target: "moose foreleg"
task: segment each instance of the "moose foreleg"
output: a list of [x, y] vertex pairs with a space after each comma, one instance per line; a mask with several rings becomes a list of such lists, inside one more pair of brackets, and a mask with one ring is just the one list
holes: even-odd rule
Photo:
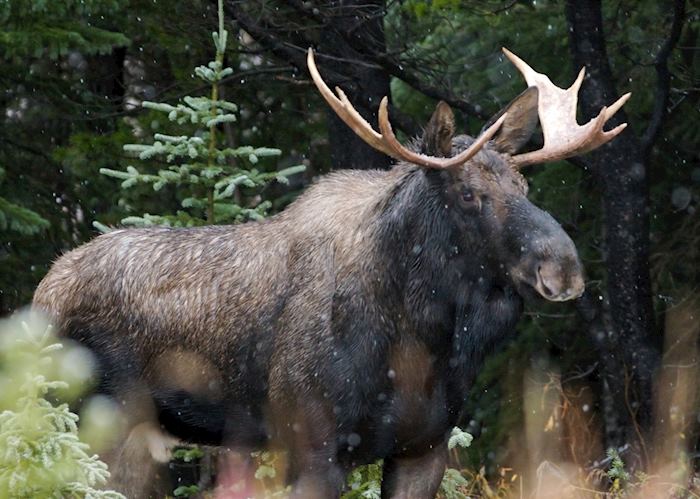
[[444, 474], [447, 461], [447, 445], [443, 442], [439, 442], [428, 452], [420, 456], [408, 457], [397, 457], [387, 458], [384, 463], [381, 495], [382, 499], [433, 499], [438, 491]]
[[293, 412], [294, 417], [288, 427], [286, 438], [290, 450], [288, 481], [292, 484], [291, 499], [330, 499], [339, 497], [345, 480], [345, 473], [337, 461], [337, 451], [334, 416], [331, 408], [317, 398], [310, 398], [297, 405], [297, 409]]

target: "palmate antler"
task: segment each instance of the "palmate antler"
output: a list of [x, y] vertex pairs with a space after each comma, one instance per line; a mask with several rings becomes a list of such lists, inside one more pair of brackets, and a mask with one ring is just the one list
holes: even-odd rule
[[321, 77], [316, 66], [312, 49], [308, 49], [307, 64], [313, 80], [321, 94], [338, 116], [361, 138], [370, 146], [398, 160], [402, 160], [429, 168], [444, 169], [462, 165], [475, 155], [496, 133], [506, 118], [506, 113], [479, 136], [466, 150], [451, 158], [443, 158], [424, 155], [408, 149], [399, 143], [395, 136], [388, 118], [388, 101], [386, 95], [381, 101], [379, 109], [379, 126], [381, 134], [376, 132], [373, 128], [354, 108], [343, 91], [336, 86], [337, 97], [326, 84]]
[[581, 69], [577, 78], [571, 87], [565, 90], [553, 84], [547, 76], [537, 72], [521, 59], [504, 47], [503, 52], [522, 74], [529, 86], [536, 86], [539, 92], [538, 107], [538, 114], [544, 137], [544, 145], [542, 149], [514, 156], [512, 160], [517, 168], [536, 163], [555, 161], [588, 152], [608, 142], [624, 130], [628, 124], [622, 124], [609, 131], [603, 131], [604, 124], [622, 107], [632, 93], [626, 93], [609, 107], [603, 107], [597, 116], [584, 125], [578, 125], [576, 118], [578, 92], [585, 74], [585, 68]]

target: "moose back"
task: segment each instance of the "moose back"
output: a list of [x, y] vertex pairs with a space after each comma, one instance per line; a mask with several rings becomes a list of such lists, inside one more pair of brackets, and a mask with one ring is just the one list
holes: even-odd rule
[[[582, 76], [565, 92], [506, 50], [531, 87], [509, 104], [477, 139], [455, 134], [454, 117], [448, 105], [439, 103], [422, 137], [410, 149], [397, 142], [388, 119], [386, 98], [379, 109], [379, 134], [354, 110], [341, 90], [335, 95], [321, 79], [310, 50], [308, 67], [320, 92], [337, 113], [368, 144], [398, 160], [391, 171], [343, 171], [323, 177], [278, 216], [237, 226], [125, 229], [105, 234], [59, 258], [37, 289], [33, 305], [47, 312], [62, 334], [86, 345], [95, 353], [100, 365], [100, 389], [125, 405], [130, 434], [112, 457], [113, 486], [135, 497], [147, 497], [151, 479], [137, 456], [159, 457], [164, 436], [248, 450], [275, 444], [289, 450], [288, 479], [295, 497], [338, 497], [350, 467], [384, 458], [382, 497], [427, 498], [436, 495], [447, 458], [446, 438], [458, 420], [468, 392], [484, 358], [514, 331], [523, 298], [531, 293], [555, 302], [576, 298], [585, 290], [582, 269], [574, 244], [557, 222], [527, 200], [527, 183], [518, 170], [523, 165], [559, 159], [591, 150], [614, 137], [624, 126], [605, 132], [602, 126], [629, 96], [625, 96], [585, 126], [575, 124], [576, 99]], [[540, 151], [516, 154], [531, 136], [539, 117], [546, 143]]]

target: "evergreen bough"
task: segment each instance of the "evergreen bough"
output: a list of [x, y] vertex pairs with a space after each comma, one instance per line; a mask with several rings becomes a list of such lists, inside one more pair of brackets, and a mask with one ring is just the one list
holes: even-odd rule
[[[0, 195], [0, 231], [13, 231], [25, 235], [33, 235], [49, 227], [49, 222], [34, 211], [12, 202]], [[4, 169], [0, 166], [0, 185], [6, 172]]]
[[58, 390], [68, 389], [68, 383], [51, 378], [52, 355], [63, 346], [53, 340], [50, 326], [41, 334], [23, 322], [20, 332], [15, 325], [0, 332], [0, 407], [5, 409], [0, 414], [0, 498], [36, 499], [53, 498], [124, 499], [124, 495], [111, 491], [101, 491], [94, 488], [105, 484], [109, 476], [106, 464], [99, 460], [98, 455], [89, 455], [89, 446], [78, 438], [77, 417], [66, 404], [55, 405], [45, 398]]
[[[303, 164], [278, 171], [266, 172], [256, 167], [261, 158], [278, 157], [282, 152], [277, 148], [242, 146], [233, 148], [220, 146], [218, 125], [236, 122], [237, 104], [219, 98], [219, 83], [234, 72], [230, 67], [223, 66], [228, 34], [224, 28], [223, 5], [219, 0], [219, 31], [212, 34], [216, 53], [215, 60], [195, 69], [195, 76], [211, 85], [211, 96], [193, 97], [188, 95], [177, 105], [145, 101], [143, 107], [167, 114], [169, 120], [178, 124], [195, 126], [190, 134], [174, 135], [156, 133], [152, 144], [129, 144], [124, 146], [125, 151], [137, 154], [140, 159], [145, 161], [157, 159], [163, 160], [170, 165], [154, 174], [145, 173], [130, 165], [124, 172], [103, 168], [99, 172], [122, 180], [122, 188], [128, 188], [140, 183], [151, 184], [155, 192], [170, 184], [187, 194], [181, 202], [181, 209], [176, 214], [131, 216], [123, 219], [122, 224], [140, 226], [151, 225], [192, 226], [196, 225], [240, 222], [252, 219], [262, 219], [272, 204], [268, 201], [261, 202], [250, 194], [273, 180], [288, 184], [288, 177], [304, 170]], [[97, 229], [104, 230], [104, 226], [96, 222]], [[245, 198], [242, 188], [247, 190]]]
[[[0, 57], [14, 62], [28, 68], [27, 58], [40, 58], [46, 55], [49, 59], [54, 60], [67, 55], [72, 51], [79, 51], [85, 54], [109, 54], [115, 46], [127, 46], [130, 42], [123, 34], [98, 27], [105, 14], [117, 13], [129, 3], [125, 0], [64, 0], [60, 1], [42, 0], [2, 0], [0, 4]], [[34, 74], [30, 69], [29, 74]]]

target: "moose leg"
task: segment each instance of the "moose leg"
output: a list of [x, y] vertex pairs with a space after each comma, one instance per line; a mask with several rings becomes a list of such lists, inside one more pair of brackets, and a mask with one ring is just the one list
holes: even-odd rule
[[110, 470], [111, 474], [108, 486], [124, 494], [128, 497], [140, 498], [161, 497], [172, 492], [169, 479], [168, 464], [171, 448], [177, 443], [176, 439], [162, 432], [155, 423], [145, 422], [132, 428], [125, 440], [115, 452], [110, 464]]
[[290, 470], [293, 486], [290, 498], [297, 499], [327, 499], [338, 498], [343, 487], [345, 475], [342, 469], [336, 461], [335, 442], [329, 441], [325, 444], [320, 440], [311, 435], [313, 441], [304, 443], [302, 448], [296, 447], [291, 454]]
[[381, 497], [385, 499], [431, 499], [436, 496], [444, 474], [447, 461], [447, 446], [441, 441], [424, 455], [409, 457], [395, 457], [387, 458], [384, 463]]
[[343, 485], [344, 475], [339, 467], [326, 465], [316, 467], [316, 469], [303, 471], [295, 482], [290, 497], [294, 499], [326, 499], [339, 498]]
[[132, 382], [129, 390], [120, 387], [128, 386], [124, 380], [118, 384], [113, 380], [115, 386], [112, 391], [113, 397], [124, 407], [123, 414], [125, 426], [125, 433], [118, 446], [106, 454], [105, 461], [109, 466], [110, 475], [108, 487], [122, 493], [130, 498], [157, 498], [172, 493], [168, 468], [172, 447], [178, 443], [177, 439], [163, 430], [157, 421], [157, 412], [148, 389], [142, 384]]
[[291, 443], [290, 454], [289, 480], [292, 484], [292, 492], [290, 497], [296, 499], [323, 499], [338, 498], [343, 487], [345, 476], [342, 468], [337, 462], [337, 450], [335, 430], [335, 422], [332, 411], [324, 404], [316, 400], [306, 402], [303, 406], [299, 406], [296, 411], [286, 439]]

